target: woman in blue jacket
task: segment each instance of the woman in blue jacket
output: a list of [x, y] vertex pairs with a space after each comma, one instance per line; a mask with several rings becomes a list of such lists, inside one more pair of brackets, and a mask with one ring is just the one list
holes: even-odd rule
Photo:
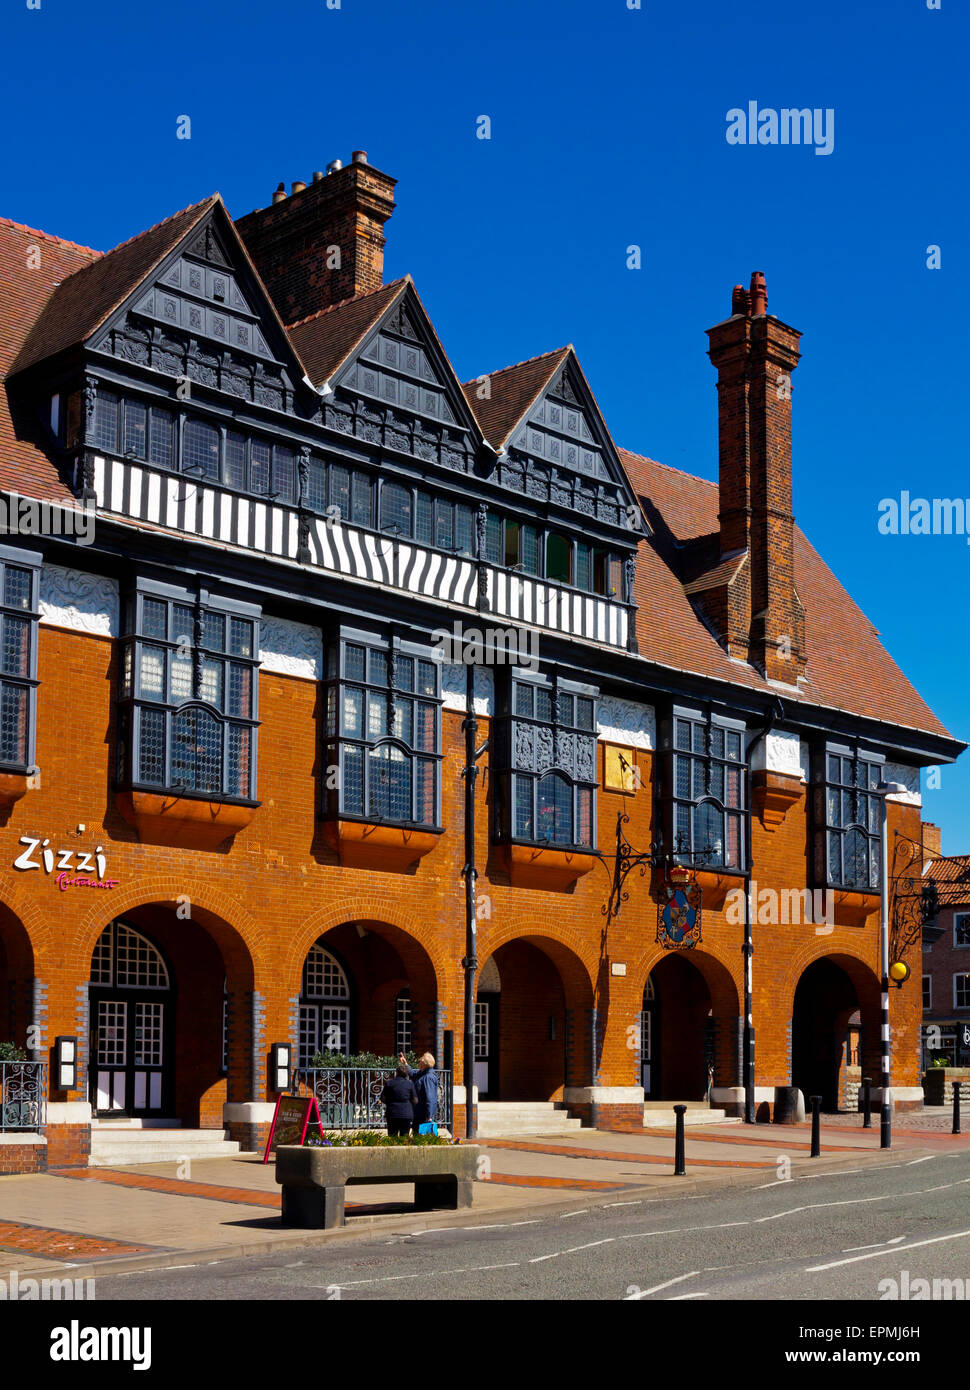
[[[419, 1125], [436, 1121], [438, 1106], [438, 1079], [435, 1069], [435, 1057], [426, 1051], [419, 1059], [418, 1069], [408, 1069], [408, 1073], [412, 1081], [418, 1097], [414, 1115], [414, 1134], [418, 1133]], [[407, 1067], [406, 1057], [402, 1052], [399, 1059], [401, 1065]]]

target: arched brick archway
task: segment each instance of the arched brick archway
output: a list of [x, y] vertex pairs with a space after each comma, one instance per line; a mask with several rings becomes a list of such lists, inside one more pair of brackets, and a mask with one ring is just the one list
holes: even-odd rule
[[653, 951], [637, 973], [642, 981], [640, 1028], [640, 1079], [648, 1100], [699, 1102], [707, 1095], [709, 1068], [713, 1066], [713, 1086], [724, 1087], [738, 1085], [738, 1055], [741, 1012], [739, 985], [725, 964], [712, 954], [695, 948], [687, 951]]
[[[822, 1096], [822, 1110], [833, 1111], [851, 1106], [855, 1099], [855, 1086], [849, 1087], [863, 1071], [875, 1077], [879, 1075], [881, 999], [879, 980], [870, 966], [845, 952], [816, 953], [798, 974], [791, 993], [791, 1084], [801, 1089], [807, 1103], [812, 1095]], [[860, 1067], [851, 1068], [847, 1048], [849, 1024], [857, 1015], [861, 1030]]]
[[[329, 1000], [326, 987], [311, 988], [305, 970], [307, 955], [300, 961], [294, 984], [299, 997], [299, 1036], [297, 1054], [300, 1066], [308, 1065], [313, 1052], [328, 1048], [328, 1018], [331, 1022], [330, 1050], [396, 1055], [399, 1041], [408, 1043], [408, 1050], [431, 1051], [439, 1062], [443, 1024], [435, 964], [426, 948], [403, 928], [394, 923], [367, 917], [331, 924], [309, 942], [308, 955], [318, 945], [331, 956], [346, 979], [346, 992], [339, 980]], [[397, 999], [406, 991], [409, 1039], [398, 1039]]]
[[509, 931], [491, 934], [479, 949], [480, 969], [476, 1007], [476, 1083], [482, 1100], [562, 1102], [564, 1088], [588, 1086], [593, 1083], [594, 986], [590, 968], [571, 946], [552, 934]]
[[30, 935], [23, 922], [6, 904], [0, 904], [0, 1042], [10, 1042], [25, 1049], [33, 1046], [34, 1040], [27, 1032], [33, 1020], [34, 1004], [35, 957]]
[[[78, 980], [88, 981], [88, 1015], [79, 1019], [80, 1052], [87, 1065], [87, 1093], [106, 1123], [116, 1114], [179, 1119], [185, 1126], [222, 1129], [224, 1103], [251, 1099], [265, 1051], [258, 1033], [255, 987], [262, 961], [263, 935], [254, 918], [229, 896], [190, 879], [170, 877], [132, 883], [91, 907], [67, 955]], [[167, 989], [159, 989], [145, 964], [132, 971], [127, 962], [136, 953], [147, 960], [157, 951], [166, 969]], [[127, 930], [144, 939], [146, 946], [131, 943]]]

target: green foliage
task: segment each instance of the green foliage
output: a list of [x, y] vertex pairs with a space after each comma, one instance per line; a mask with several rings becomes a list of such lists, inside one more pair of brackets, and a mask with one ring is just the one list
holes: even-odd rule
[[932, 1066], [934, 1068], [946, 1068], [949, 1064], [949, 1060], [944, 1054], [933, 1059]]
[[10, 1042], [0, 1042], [0, 1062], [6, 1061], [15, 1062], [27, 1060], [27, 1055], [25, 1051], [16, 1045]]
[[432, 1146], [449, 1144], [453, 1141], [439, 1135], [391, 1136], [379, 1130], [363, 1130], [359, 1131], [328, 1131], [322, 1140], [316, 1136], [307, 1136], [306, 1147], [375, 1147], [406, 1146]]
[[[396, 1056], [381, 1056], [368, 1052], [363, 1052], [351, 1055], [330, 1051], [324, 1051], [315, 1053], [310, 1062], [311, 1068], [361, 1068], [394, 1071], [400, 1059]], [[417, 1068], [417, 1054], [409, 1051], [406, 1055], [409, 1066]]]

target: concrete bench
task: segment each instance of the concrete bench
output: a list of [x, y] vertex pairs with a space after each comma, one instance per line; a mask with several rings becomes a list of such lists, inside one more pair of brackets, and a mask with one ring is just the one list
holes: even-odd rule
[[403, 1182], [415, 1184], [415, 1211], [471, 1207], [473, 1186], [476, 1181], [479, 1147], [449, 1144], [360, 1147], [281, 1146], [276, 1152], [276, 1180], [282, 1187], [282, 1224], [309, 1229], [331, 1229], [345, 1224], [345, 1188], [350, 1184], [385, 1184]]

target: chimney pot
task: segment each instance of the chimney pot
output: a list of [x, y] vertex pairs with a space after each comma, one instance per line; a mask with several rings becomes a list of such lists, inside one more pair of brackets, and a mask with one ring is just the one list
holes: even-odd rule
[[356, 164], [368, 164], [367, 153], [365, 150], [354, 150], [352, 153], [352, 162]]
[[323, 171], [314, 171], [312, 177], [312, 181], [315, 183], [322, 181], [324, 177]]
[[752, 317], [757, 317], [767, 313], [767, 295], [765, 275], [761, 271], [753, 273], [751, 281], [750, 294], [750, 312]]
[[[292, 323], [349, 298], [379, 288], [383, 282], [384, 225], [394, 211], [394, 180], [369, 165], [343, 175], [341, 160], [326, 166], [331, 178], [315, 170], [310, 184], [294, 180], [292, 192], [300, 197], [287, 199], [288, 207], [269, 206], [237, 220], [236, 225], [257, 268], [285, 323]], [[273, 198], [274, 205], [288, 198], [282, 183]], [[341, 248], [340, 265], [331, 264], [334, 246]]]
[[732, 315], [742, 314], [747, 316], [749, 309], [749, 298], [747, 292], [742, 285], [735, 285], [732, 291]]

